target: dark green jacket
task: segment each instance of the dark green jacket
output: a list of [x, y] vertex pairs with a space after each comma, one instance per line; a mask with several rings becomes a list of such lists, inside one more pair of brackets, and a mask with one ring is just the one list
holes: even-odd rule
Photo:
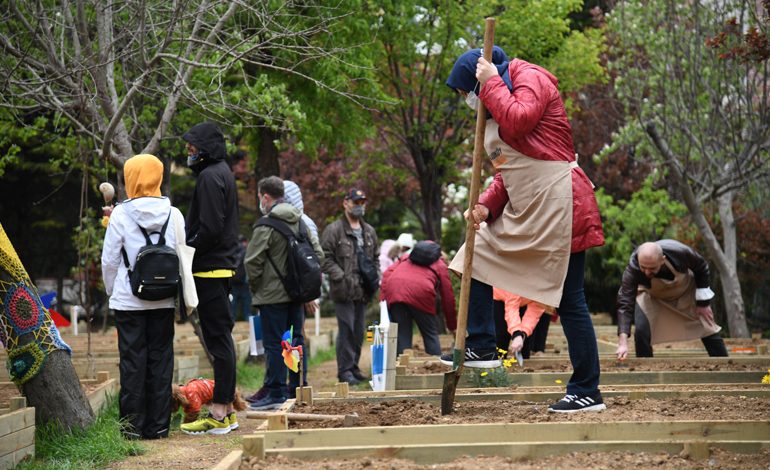
[[[291, 302], [279, 276], [285, 277], [287, 269], [287, 240], [282, 234], [267, 226], [256, 226], [254, 230], [246, 251], [245, 264], [253, 305], [260, 305], [286, 303]], [[269, 213], [269, 217], [277, 218], [287, 223], [294, 233], [298, 232], [299, 222], [301, 215], [300, 211], [293, 206], [287, 203], [280, 202], [272, 207]], [[310, 232], [311, 243], [317, 256], [323, 262], [324, 255], [317, 237]], [[268, 259], [268, 254], [278, 269], [279, 273], [277, 273]]]

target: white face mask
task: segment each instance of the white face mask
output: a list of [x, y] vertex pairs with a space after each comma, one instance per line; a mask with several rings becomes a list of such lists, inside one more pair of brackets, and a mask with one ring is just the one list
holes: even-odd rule
[[477, 95], [476, 95], [474, 91], [470, 91], [466, 96], [465, 98], [465, 102], [472, 110], [477, 111], [478, 109], [479, 103], [479, 99]]

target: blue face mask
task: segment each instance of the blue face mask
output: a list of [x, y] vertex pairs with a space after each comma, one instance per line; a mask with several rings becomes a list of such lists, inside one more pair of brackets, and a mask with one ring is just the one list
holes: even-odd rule
[[200, 153], [199, 152], [191, 155], [188, 155], [187, 160], [187, 167], [191, 167], [196, 165], [202, 161], [202, 157]]

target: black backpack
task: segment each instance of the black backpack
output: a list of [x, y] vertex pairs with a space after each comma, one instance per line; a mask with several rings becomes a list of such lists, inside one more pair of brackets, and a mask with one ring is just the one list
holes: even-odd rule
[[299, 221], [299, 234], [294, 234], [289, 225], [278, 219], [267, 216], [264, 216], [257, 221], [257, 226], [268, 226], [283, 235], [287, 241], [287, 269], [286, 276], [282, 277], [276, 265], [267, 252], [267, 258], [281, 281], [290, 299], [294, 302], [307, 302], [319, 298], [321, 293], [322, 273], [320, 261], [312, 245], [308, 229], [302, 220]]
[[414, 263], [426, 267], [430, 266], [438, 260], [441, 256], [441, 249], [439, 245], [432, 241], [419, 241], [413, 248], [409, 256], [409, 260]]
[[165, 234], [170, 218], [170, 213], [160, 232], [151, 232], [159, 234], [158, 242], [154, 245], [144, 227], [138, 226], [148, 243], [139, 250], [132, 271], [125, 249], [121, 248], [122, 255], [128, 272], [129, 279], [133, 294], [137, 297], [144, 300], [160, 300], [177, 296], [180, 284], [179, 259], [175, 249], [166, 245], [165, 240]]

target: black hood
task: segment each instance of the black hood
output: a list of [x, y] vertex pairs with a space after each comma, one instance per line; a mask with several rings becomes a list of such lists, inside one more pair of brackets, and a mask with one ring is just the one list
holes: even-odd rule
[[186, 133], [181, 137], [187, 142], [195, 146], [203, 157], [209, 161], [224, 160], [226, 156], [226, 148], [224, 138], [222, 132], [216, 124], [208, 122], [204, 122], [194, 126]]

